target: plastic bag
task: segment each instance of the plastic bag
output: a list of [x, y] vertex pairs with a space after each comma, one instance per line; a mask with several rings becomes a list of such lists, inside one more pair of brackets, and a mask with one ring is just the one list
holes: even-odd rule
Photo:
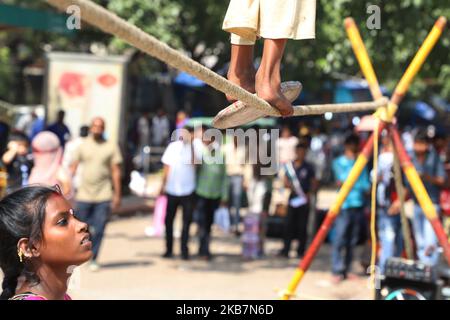
[[135, 170], [131, 172], [130, 177], [129, 189], [135, 194], [139, 196], [145, 196], [146, 182], [144, 175]]
[[228, 208], [224, 207], [220, 207], [215, 211], [214, 216], [214, 222], [223, 232], [228, 233], [230, 230], [230, 216]]
[[243, 244], [242, 251], [243, 257], [246, 259], [256, 259], [260, 256], [261, 252], [260, 229], [260, 215], [256, 214], [248, 213], [244, 218], [244, 231], [241, 239]]
[[163, 195], [160, 195], [156, 200], [154, 209], [153, 220], [153, 226], [147, 227], [145, 231], [145, 233], [149, 236], [154, 236], [158, 237], [163, 235], [165, 226], [165, 221], [167, 205], [168, 199], [167, 201], [167, 196]]

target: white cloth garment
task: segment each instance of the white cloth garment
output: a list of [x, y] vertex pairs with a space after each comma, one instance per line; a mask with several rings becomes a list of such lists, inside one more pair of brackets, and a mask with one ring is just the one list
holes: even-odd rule
[[305, 39], [315, 39], [316, 0], [231, 0], [222, 26], [223, 30], [231, 33], [231, 43], [239, 45], [253, 45], [257, 38], [274, 39], [292, 39], [296, 40]]

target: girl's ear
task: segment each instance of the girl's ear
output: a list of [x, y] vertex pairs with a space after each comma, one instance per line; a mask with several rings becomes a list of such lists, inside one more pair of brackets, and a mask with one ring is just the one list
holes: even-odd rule
[[23, 259], [29, 259], [32, 257], [32, 253], [30, 249], [29, 248], [29, 239], [27, 238], [21, 238], [18, 242], [17, 246], [18, 250], [18, 255]]
[[30, 248], [30, 242], [28, 238], [21, 238], [18, 242], [18, 255], [21, 251], [25, 259], [29, 259], [35, 257], [39, 257], [40, 255], [40, 245], [36, 246], [31, 246]]

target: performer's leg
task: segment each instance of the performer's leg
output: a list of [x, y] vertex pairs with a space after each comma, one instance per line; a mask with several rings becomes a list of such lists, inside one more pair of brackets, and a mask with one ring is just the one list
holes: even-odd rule
[[[253, 60], [254, 45], [249, 45], [235, 44], [231, 43], [231, 55], [230, 64], [227, 76], [228, 80], [238, 85], [244, 89], [252, 93], [255, 93], [255, 75], [256, 71], [254, 67]], [[235, 98], [227, 95], [227, 99], [231, 101], [237, 100]]]
[[[251, 93], [255, 93], [255, 69], [253, 63], [253, 56], [254, 46], [257, 36], [257, 31], [259, 23], [260, 0], [249, 0], [245, 1], [237, 0], [231, 0], [226, 13], [223, 24], [223, 30], [231, 33], [231, 55], [230, 64], [227, 77], [230, 81], [238, 85]], [[227, 95], [227, 99], [231, 101], [236, 99]]]
[[283, 116], [291, 116], [293, 113], [293, 108], [291, 104], [281, 92], [281, 78], [280, 71], [281, 63], [287, 39], [265, 39], [262, 61], [260, 66], [256, 74], [256, 80], [255, 87], [257, 95], [261, 98], [265, 100], [280, 111]]

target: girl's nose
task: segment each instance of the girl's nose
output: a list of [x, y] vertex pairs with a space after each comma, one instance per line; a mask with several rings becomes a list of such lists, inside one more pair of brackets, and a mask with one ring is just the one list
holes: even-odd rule
[[77, 227], [80, 233], [83, 232], [87, 232], [89, 231], [89, 227], [88, 224], [79, 220], [77, 221], [78, 225]]

